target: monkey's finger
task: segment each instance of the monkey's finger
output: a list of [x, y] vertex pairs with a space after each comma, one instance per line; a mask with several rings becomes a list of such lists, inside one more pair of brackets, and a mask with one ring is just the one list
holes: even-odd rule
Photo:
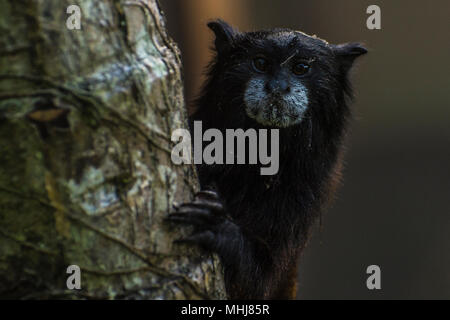
[[181, 216], [172, 215], [164, 219], [166, 223], [176, 224], [193, 225], [203, 225], [205, 222], [201, 220], [196, 218], [188, 217], [184, 214]]
[[182, 204], [179, 208], [179, 210], [183, 209], [184, 208], [191, 208], [208, 209], [215, 212], [222, 213], [224, 212], [224, 208], [221, 202], [216, 201], [202, 200], [196, 200], [195, 202]]
[[209, 224], [207, 225], [215, 224], [215, 220], [211, 215], [211, 214], [200, 211], [193, 211], [191, 212], [178, 212], [170, 214], [166, 219], [166, 221], [170, 222], [197, 225], [202, 225]]
[[194, 234], [188, 237], [175, 240], [174, 243], [177, 244], [195, 244], [199, 245], [205, 249], [211, 250], [214, 249], [215, 240], [215, 236], [213, 232], [209, 231], [205, 231], [203, 232]]
[[219, 200], [219, 197], [217, 192], [212, 190], [202, 190], [198, 192], [195, 195], [196, 198], [200, 198], [212, 200]]
[[192, 204], [194, 203], [188, 203], [186, 204], [182, 204], [178, 209], [176, 212], [177, 213], [197, 212], [199, 213], [210, 214], [210, 210], [207, 208], [202, 207], [204, 206], [197, 206]]

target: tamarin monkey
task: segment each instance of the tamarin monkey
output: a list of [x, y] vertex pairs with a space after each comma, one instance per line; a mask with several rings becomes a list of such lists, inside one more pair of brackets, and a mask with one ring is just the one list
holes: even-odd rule
[[207, 25], [215, 34], [215, 56], [210, 64], [202, 93], [196, 101], [197, 111], [191, 116], [190, 121], [201, 121], [203, 129], [216, 128], [225, 135], [225, 129], [279, 129], [279, 169], [276, 175], [260, 175], [260, 165], [227, 164], [197, 165], [202, 190], [196, 196], [193, 202], [182, 204], [167, 218], [171, 223], [193, 225], [195, 230], [192, 235], [180, 241], [197, 245], [219, 255], [223, 266], [227, 294], [230, 299], [295, 299], [298, 261], [314, 222], [334, 192], [340, 177], [343, 141], [351, 113], [348, 104], [352, 97], [348, 74], [355, 59], [368, 51], [359, 43], [333, 45], [315, 36], [287, 29], [277, 29], [253, 32], [239, 32], [223, 21], [217, 20]]

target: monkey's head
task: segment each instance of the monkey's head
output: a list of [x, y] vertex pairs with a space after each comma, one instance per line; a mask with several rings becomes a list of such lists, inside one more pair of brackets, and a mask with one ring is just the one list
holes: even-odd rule
[[[340, 111], [332, 108], [338, 108], [339, 101], [344, 99], [345, 92], [349, 93], [347, 74], [355, 59], [368, 51], [358, 43], [351, 43], [339, 45], [332, 45], [321, 39], [296, 31], [286, 29], [241, 33], [219, 19], [207, 25], [215, 34], [215, 48], [217, 55], [211, 71], [215, 88], [221, 88], [221, 92], [217, 92], [217, 98], [224, 100], [231, 99], [235, 105], [245, 112], [246, 116], [263, 126], [282, 128], [300, 124], [304, 118], [313, 117], [315, 113], [335, 113]], [[227, 97], [227, 94], [237, 95], [237, 96]]]

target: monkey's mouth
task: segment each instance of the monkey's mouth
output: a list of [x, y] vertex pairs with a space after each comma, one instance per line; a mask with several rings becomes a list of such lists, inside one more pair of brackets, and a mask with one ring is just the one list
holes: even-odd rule
[[291, 116], [288, 111], [288, 110], [285, 105], [281, 101], [277, 100], [273, 100], [273, 101], [268, 103], [268, 107], [267, 105], [266, 107], [268, 111], [270, 110], [272, 114], [271, 116], [274, 118], [282, 118], [284, 115]]
[[284, 123], [289, 123], [289, 125], [300, 122], [302, 118], [304, 111], [294, 108], [284, 101], [285, 100], [274, 98], [276, 99], [271, 99], [267, 106], [266, 105], [267, 110], [271, 113], [270, 116], [272, 119], [276, 119]]
[[307, 90], [304, 86], [298, 85], [292, 89], [291, 93], [282, 95], [278, 94], [267, 94], [264, 88], [264, 84], [265, 82], [259, 79], [254, 79], [249, 82], [244, 96], [245, 110], [248, 116], [260, 124], [270, 127], [283, 128], [291, 126], [300, 123], [303, 119], [304, 114], [308, 107], [308, 101]]
[[267, 108], [273, 110], [273, 111], [276, 115], [281, 117], [285, 113], [289, 113], [289, 111], [284, 101], [280, 100], [281, 99], [273, 98], [275, 99], [270, 99]]
[[304, 111], [294, 107], [288, 104], [284, 101], [279, 99], [271, 99], [266, 102], [262, 102], [255, 105], [250, 106], [246, 105], [246, 112], [249, 117], [261, 124], [265, 126], [280, 128], [285, 128], [297, 124], [301, 122], [303, 118]]

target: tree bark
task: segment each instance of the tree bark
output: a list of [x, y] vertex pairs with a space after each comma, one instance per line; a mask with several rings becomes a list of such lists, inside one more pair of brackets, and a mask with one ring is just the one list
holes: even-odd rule
[[[163, 222], [173, 203], [187, 201], [198, 187], [194, 166], [177, 166], [172, 163], [170, 154], [173, 143], [169, 140], [174, 129], [187, 127], [180, 71], [180, 58], [178, 50], [167, 34], [157, 1], [119, 0], [50, 0], [0, 1], [0, 298], [87, 298], [164, 299], [225, 298], [222, 276], [216, 257], [201, 255], [197, 250], [173, 244], [173, 240], [183, 235], [182, 231], [168, 229]], [[65, 23], [70, 16], [66, 10], [73, 3], [81, 9], [81, 30], [70, 30]], [[68, 290], [66, 282], [70, 275], [66, 271], [71, 264], [81, 268], [81, 290]]]

